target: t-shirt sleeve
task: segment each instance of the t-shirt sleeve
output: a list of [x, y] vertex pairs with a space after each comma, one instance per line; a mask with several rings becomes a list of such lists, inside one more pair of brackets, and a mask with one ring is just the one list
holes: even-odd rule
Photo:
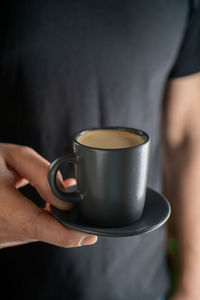
[[192, 9], [190, 15], [185, 33], [181, 47], [174, 65], [173, 66], [169, 75], [169, 78], [173, 78], [185, 76], [200, 72], [200, 5], [198, 4], [199, 5]]

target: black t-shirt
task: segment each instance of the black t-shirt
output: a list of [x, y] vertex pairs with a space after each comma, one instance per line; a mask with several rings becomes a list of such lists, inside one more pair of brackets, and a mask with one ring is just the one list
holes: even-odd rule
[[[168, 78], [183, 76], [200, 71], [199, 12], [198, 3], [185, 0], [154, 1], [138, 0], [77, 1], [71, 0], [37, 1], [8, 1], [0, 11], [2, 32], [0, 47], [0, 94], [1, 98], [0, 125], [1, 130], [0, 141], [27, 145], [32, 147], [50, 161], [72, 149], [71, 143], [73, 134], [84, 128], [103, 126], [127, 126], [144, 129], [152, 136], [149, 182], [149, 186], [161, 191], [160, 124], [163, 91]], [[42, 243], [38, 243], [1, 250], [0, 255], [1, 277], [1, 294], [3, 299], [14, 299], [105, 300], [154, 300], [165, 293], [168, 286], [168, 277], [165, 256], [165, 227], [145, 235], [126, 238], [99, 238], [99, 242], [94, 246], [71, 249], [63, 249]], [[24, 190], [35, 202], [42, 205], [42, 201], [33, 190], [28, 188]], [[73, 175], [73, 169], [68, 169], [64, 172], [67, 177]]]
[[169, 75], [170, 78], [173, 78], [180, 77], [192, 74], [200, 71], [200, 15], [200, 6], [199, 2], [195, 1], [197, 2], [190, 1], [190, 11], [189, 13], [187, 25], [182, 43], [177, 57], [174, 65]]

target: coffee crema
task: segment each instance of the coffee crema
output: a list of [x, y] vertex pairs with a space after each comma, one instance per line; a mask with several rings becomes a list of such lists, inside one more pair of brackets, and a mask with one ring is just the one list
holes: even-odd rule
[[129, 131], [110, 129], [98, 129], [96, 130], [92, 130], [85, 133], [77, 137], [77, 140], [80, 144], [91, 147], [103, 149], [116, 149], [127, 148], [135, 146], [137, 146], [144, 143], [145, 139], [141, 136], [135, 133], [129, 132]]

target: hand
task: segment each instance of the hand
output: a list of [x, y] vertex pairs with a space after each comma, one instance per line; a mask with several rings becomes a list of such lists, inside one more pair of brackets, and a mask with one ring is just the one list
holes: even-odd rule
[[[48, 210], [37, 207], [34, 203], [20, 193], [18, 188], [30, 183], [38, 192], [44, 200], [60, 209], [67, 209], [71, 208], [71, 204], [66, 203], [55, 197], [50, 188], [47, 179], [47, 173], [50, 163], [42, 157], [31, 148], [12, 144], [6, 144], [0, 143], [0, 248], [22, 244], [30, 242], [41, 241], [56, 245], [64, 248], [75, 247], [82, 245], [89, 245], [97, 242], [97, 237], [66, 228], [62, 225], [52, 216]], [[62, 176], [58, 174], [57, 179], [59, 187], [64, 187], [62, 180]]]

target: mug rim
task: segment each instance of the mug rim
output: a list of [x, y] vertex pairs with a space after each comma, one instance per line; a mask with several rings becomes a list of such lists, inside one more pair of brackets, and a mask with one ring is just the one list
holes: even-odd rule
[[[118, 126], [105, 126], [101, 127], [97, 127], [87, 128], [82, 130], [74, 135], [73, 141], [74, 143], [87, 149], [102, 151], [118, 151], [129, 150], [143, 147], [150, 142], [151, 138], [149, 134], [148, 134], [144, 131], [140, 129], [130, 127]], [[87, 146], [78, 142], [77, 138], [82, 135], [86, 134], [88, 132], [98, 130], [107, 130], [111, 129], [122, 131], [126, 131], [137, 134], [144, 138], [144, 142], [141, 144], [134, 146], [127, 147], [123, 148], [101, 148], [89, 146]]]

